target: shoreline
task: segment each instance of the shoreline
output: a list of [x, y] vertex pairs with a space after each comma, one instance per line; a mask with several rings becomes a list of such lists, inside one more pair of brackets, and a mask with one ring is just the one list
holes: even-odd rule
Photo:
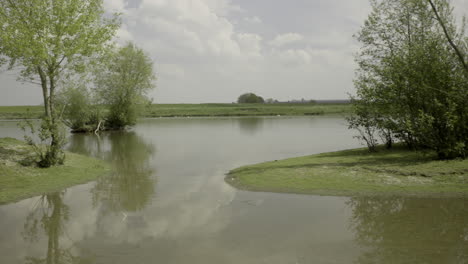
[[66, 188], [86, 183], [94, 180], [110, 172], [110, 166], [101, 160], [73, 153], [66, 152], [66, 157], [65, 164], [45, 169], [31, 166], [22, 165], [26, 159], [31, 159], [31, 148], [25, 142], [11, 138], [0, 138], [0, 205], [17, 202], [18, 201], [47, 193], [59, 191]]
[[400, 196], [423, 197], [468, 197], [468, 160], [439, 161], [434, 159], [434, 153], [428, 152], [412, 152], [399, 147], [392, 150], [386, 150], [381, 146], [378, 153], [370, 153], [364, 148], [317, 154], [309, 156], [299, 157], [244, 166], [229, 171], [225, 177], [225, 182], [237, 189], [247, 191], [300, 194], [327, 196]]
[[[318, 116], [330, 114], [347, 114], [351, 112], [351, 103], [335, 104], [323, 104], [319, 103], [313, 104], [229, 104], [155, 104], [147, 107], [142, 113], [141, 118], [164, 118], [187, 117], [257, 117], [282, 116]], [[0, 120], [12, 120], [39, 119], [43, 113], [43, 106], [0, 106]]]

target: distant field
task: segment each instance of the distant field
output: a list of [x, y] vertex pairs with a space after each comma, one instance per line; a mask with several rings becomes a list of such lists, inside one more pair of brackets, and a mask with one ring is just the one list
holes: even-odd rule
[[44, 107], [42, 106], [0, 106], [0, 119], [36, 119], [41, 117], [41, 116], [44, 112]]
[[[346, 113], [350, 112], [350, 104], [322, 104], [317, 104], [154, 104], [146, 108], [143, 117], [185, 117], [189, 116], [196, 117], [223, 116], [274, 116], [278, 115], [287, 116], [296, 116]], [[43, 106], [0, 106], [0, 119], [39, 119], [43, 112]]]
[[350, 112], [350, 104], [154, 104], [147, 109], [145, 116], [148, 117], [155, 117], [194, 116], [192, 117], [203, 116], [274, 116], [278, 115], [287, 116], [293, 116], [314, 115], [329, 114], [346, 113]]

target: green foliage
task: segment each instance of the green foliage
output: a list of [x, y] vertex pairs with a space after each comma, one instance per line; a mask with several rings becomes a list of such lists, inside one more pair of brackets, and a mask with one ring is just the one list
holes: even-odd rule
[[0, 0], [0, 55], [5, 58], [11, 68], [16, 66], [20, 67], [20, 78], [27, 81], [39, 81], [43, 95], [45, 115], [47, 119], [42, 129], [50, 129], [39, 133], [49, 133], [51, 153], [45, 155], [51, 157], [50, 162], [54, 165], [55, 154], [59, 152], [54, 150], [62, 144], [55, 141], [62, 137], [58, 134], [58, 112], [56, 108], [56, 98], [58, 83], [77, 72], [81, 72], [90, 58], [104, 52], [109, 44], [120, 24], [118, 16], [113, 16], [104, 19], [104, 12], [101, 0]]
[[[26, 135], [25, 138], [26, 142], [31, 146], [36, 155], [37, 165], [42, 168], [48, 168], [56, 164], [63, 165], [65, 158], [65, 154], [62, 147], [66, 144], [66, 135], [64, 127], [61, 123], [52, 123], [48, 117], [44, 117], [41, 121], [39, 128], [36, 128], [34, 124], [30, 121], [25, 121], [22, 125], [22, 130], [33, 136]], [[32, 137], [37, 137], [39, 141], [37, 141]]]
[[97, 103], [98, 101], [93, 93], [87, 89], [85, 84], [70, 84], [58, 97], [58, 104], [62, 110], [61, 118], [68, 127], [72, 129], [72, 132], [93, 132], [97, 129], [99, 124], [104, 118], [103, 110]]
[[142, 106], [150, 101], [146, 96], [147, 92], [155, 87], [154, 82], [156, 78], [153, 71], [153, 63], [150, 57], [141, 49], [137, 47], [132, 43], [128, 43], [127, 45], [110, 54], [103, 66], [100, 70], [96, 71], [95, 82], [98, 92], [104, 104], [109, 105], [109, 112], [106, 125], [111, 128], [116, 129], [120, 129], [130, 125], [134, 125]]
[[[435, 150], [441, 159], [464, 157], [468, 154], [468, 78], [465, 69], [438, 20], [434, 18], [434, 12], [428, 0], [397, 0], [383, 1], [371, 0], [373, 10], [357, 35], [357, 39], [363, 45], [356, 59], [359, 67], [355, 81], [357, 96], [354, 101], [354, 115], [348, 119], [351, 127], [364, 132], [370, 149], [377, 143], [371, 138], [380, 134], [389, 147], [393, 141], [402, 141], [412, 148], [427, 148]], [[468, 54], [464, 29], [458, 30], [449, 3], [443, 0], [432, 1], [448, 34], [461, 49], [462, 54]]]
[[245, 93], [238, 97], [237, 103], [241, 104], [244, 103], [265, 103], [264, 99], [262, 97], [258, 96], [253, 93]]

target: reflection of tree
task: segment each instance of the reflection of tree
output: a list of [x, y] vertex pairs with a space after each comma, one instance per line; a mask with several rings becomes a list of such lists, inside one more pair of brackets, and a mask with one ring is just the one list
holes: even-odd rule
[[101, 145], [101, 140], [99, 135], [91, 134], [72, 134], [69, 140], [68, 151], [94, 157], [102, 158], [102, 153], [103, 153]]
[[403, 198], [380, 198], [361, 197], [352, 199], [348, 202], [353, 212], [351, 228], [356, 232], [357, 243], [368, 250], [355, 262], [360, 263], [468, 263], [468, 208], [461, 199]]
[[242, 132], [253, 134], [259, 131], [262, 127], [264, 119], [260, 118], [252, 117], [248, 117], [244, 118], [241, 118], [237, 119], [239, 124], [239, 126]]
[[93, 190], [93, 200], [102, 202], [109, 206], [112, 211], [137, 211], [142, 209], [148, 202], [154, 192], [154, 183], [151, 177], [154, 172], [149, 163], [149, 159], [155, 150], [151, 145], [147, 145], [142, 138], [133, 132], [120, 132], [116, 133], [108, 133], [105, 138], [110, 144], [110, 149], [103, 154], [104, 159], [110, 162], [113, 167], [113, 171], [110, 175], [98, 179], [96, 186]]
[[60, 238], [64, 233], [64, 224], [69, 218], [69, 207], [63, 203], [63, 192], [61, 193], [55, 193], [42, 196], [39, 205], [32, 212], [28, 214], [24, 227], [23, 235], [25, 239], [35, 243], [38, 239], [38, 231], [41, 226], [47, 238], [47, 253], [45, 258], [29, 257], [26, 258], [26, 264], [36, 264], [40, 263], [51, 264], [78, 263], [89, 263], [90, 261], [72, 255], [71, 248], [66, 249], [60, 248]]

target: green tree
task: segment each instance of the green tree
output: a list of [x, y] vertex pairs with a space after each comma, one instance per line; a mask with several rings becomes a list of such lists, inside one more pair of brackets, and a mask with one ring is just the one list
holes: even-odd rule
[[[355, 115], [350, 118], [350, 127], [366, 131], [378, 131], [390, 147], [393, 140], [403, 141], [412, 148], [427, 148], [435, 150], [441, 158], [465, 157], [468, 149], [467, 101], [468, 76], [459, 54], [466, 54], [457, 47], [466, 47], [466, 37], [464, 31], [457, 28], [450, 4], [444, 0], [395, 0], [383, 1], [371, 0], [372, 11], [356, 38], [363, 45], [356, 59], [359, 66], [355, 83], [357, 95], [354, 101]], [[437, 20], [433, 10], [437, 10]], [[451, 43], [456, 43], [456, 50]], [[373, 144], [368, 144], [371, 150]]]
[[86, 87], [86, 83], [70, 82], [66, 86], [61, 92], [58, 97], [57, 104], [62, 109], [63, 109], [61, 118], [65, 124], [72, 130], [72, 133], [83, 132], [96, 132], [103, 127], [101, 125], [104, 115], [102, 109], [99, 105], [95, 93]]
[[58, 112], [55, 103], [58, 84], [66, 75], [82, 69], [87, 58], [102, 52], [113, 37], [120, 24], [118, 17], [115, 15], [108, 19], [103, 17], [104, 12], [101, 0], [0, 0], [0, 54], [7, 59], [10, 68], [17, 66], [21, 68], [20, 75], [21, 79], [35, 82], [39, 81], [42, 91], [45, 114], [44, 125], [51, 133], [50, 143], [51, 147], [48, 155], [51, 165], [56, 164], [56, 157], [61, 151], [61, 145], [55, 132], [59, 124]]
[[255, 95], [257, 94], [251, 93], [247, 93], [240, 95], [237, 101], [239, 103], [265, 103], [264, 99], [262, 97]]
[[150, 57], [141, 49], [137, 47], [132, 43], [128, 43], [127, 45], [110, 54], [103, 68], [97, 71], [95, 80], [96, 86], [104, 104], [109, 105], [109, 115], [106, 121], [106, 125], [112, 129], [121, 129], [127, 126], [135, 124], [141, 107], [150, 100], [146, 97], [146, 93], [155, 87], [154, 81], [156, 80], [153, 70], [153, 63]]

